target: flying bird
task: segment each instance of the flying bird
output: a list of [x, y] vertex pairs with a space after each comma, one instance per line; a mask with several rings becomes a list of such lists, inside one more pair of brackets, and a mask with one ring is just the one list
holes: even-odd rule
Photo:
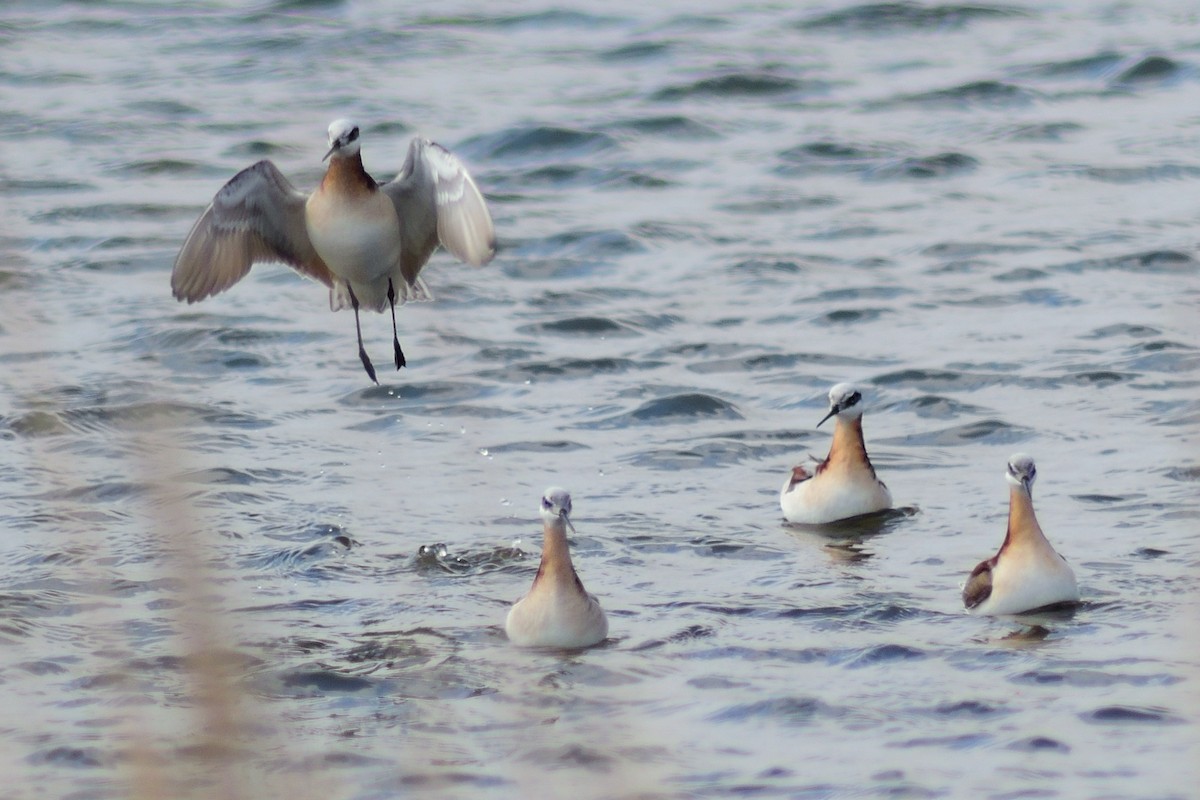
[[244, 277], [254, 263], [278, 261], [329, 287], [330, 310], [354, 309], [360, 361], [373, 382], [379, 383], [363, 344], [358, 310], [392, 311], [394, 361], [398, 370], [407, 363], [396, 332], [395, 305], [432, 297], [419, 273], [440, 244], [461, 261], [476, 266], [488, 263], [495, 253], [494, 227], [486, 203], [471, 176], [453, 153], [424, 137], [413, 138], [401, 172], [390, 182], [378, 184], [362, 166], [360, 127], [349, 119], [337, 119], [328, 126], [328, 166], [320, 185], [309, 195], [296, 189], [270, 160], [262, 160], [238, 173], [220, 189], [191, 230], [176, 259], [170, 283], [176, 299], [193, 303], [224, 291]]

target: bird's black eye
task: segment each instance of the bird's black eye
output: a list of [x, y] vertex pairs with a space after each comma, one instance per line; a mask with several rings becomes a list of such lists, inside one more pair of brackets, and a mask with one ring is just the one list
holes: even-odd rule
[[842, 405], [843, 408], [848, 408], [857, 404], [861, 399], [861, 393], [856, 391], [845, 399]]
[[348, 141], [354, 141], [358, 139], [360, 134], [359, 128], [356, 125], [350, 132], [348, 137]]
[[548, 509], [552, 508], [553, 504], [549, 498], [543, 497], [542, 500], [542, 507]]

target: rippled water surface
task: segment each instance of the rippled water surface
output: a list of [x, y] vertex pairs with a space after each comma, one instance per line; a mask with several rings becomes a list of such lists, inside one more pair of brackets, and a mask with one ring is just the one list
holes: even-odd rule
[[[491, 3], [281, 2], [269, 5], [17, 2], [0, 7], [0, 524], [0, 750], [7, 797], [587, 797], [1195, 797], [1199, 757], [1200, 417], [1200, 16], [1193, 2], [1121, 3]], [[500, 242], [495, 262], [477, 270], [439, 254], [424, 272], [437, 301], [404, 307], [398, 318], [410, 367], [372, 387], [355, 357], [352, 315], [329, 313], [325, 289], [273, 264], [198, 306], [175, 303], [167, 281], [183, 236], [214, 192], [241, 167], [267, 156], [304, 188], [320, 180], [327, 122], [348, 114], [362, 123], [365, 166], [382, 180], [395, 174], [416, 131], [457, 151], [489, 198]], [[1071, 614], [991, 621], [962, 614], [958, 586], [1005, 533], [1004, 460], [1016, 450], [1037, 458], [1040, 522], [1077, 572], [1085, 602]], [[824, 393], [846, 379], [864, 388], [868, 445], [901, 510], [869, 522], [814, 530], [783, 525], [776, 492], [794, 462], [828, 447]], [[611, 639], [586, 653], [521, 652], [504, 639], [503, 614], [530, 584], [540, 549], [537, 497], [551, 483], [573, 491], [576, 567], [609, 612]], [[364, 314], [365, 343], [381, 369], [389, 358], [390, 319]]]

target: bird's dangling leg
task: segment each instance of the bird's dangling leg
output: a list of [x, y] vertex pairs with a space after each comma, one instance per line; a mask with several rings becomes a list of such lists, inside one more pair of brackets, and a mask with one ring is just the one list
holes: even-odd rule
[[388, 283], [388, 291], [387, 296], [390, 305], [393, 325], [393, 339], [396, 369], [398, 370], [406, 366], [406, 360], [398, 340], [397, 328], [395, 310], [395, 292], [393, 282], [389, 276]]
[[375, 369], [365, 350], [361, 333], [361, 329], [359, 317], [359, 302], [349, 284], [347, 282], [347, 288], [351, 301], [355, 316], [356, 331], [359, 351], [359, 357], [368, 375], [373, 382], [378, 385]]

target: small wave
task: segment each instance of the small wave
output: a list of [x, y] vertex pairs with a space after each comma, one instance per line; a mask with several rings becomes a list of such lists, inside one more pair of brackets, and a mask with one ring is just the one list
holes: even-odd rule
[[998, 133], [1000, 137], [1014, 141], [1035, 142], [1060, 142], [1066, 140], [1069, 135], [1081, 132], [1086, 129], [1083, 125], [1072, 122], [1050, 122], [1046, 123], [1032, 123], [1013, 126]]
[[983, 701], [972, 701], [968, 700], [942, 704], [932, 709], [932, 713], [942, 717], [977, 719], [995, 717], [1011, 712]]
[[1094, 55], [1058, 61], [1048, 61], [1016, 69], [1015, 73], [1023, 77], [1051, 79], [1098, 79], [1110, 76], [1124, 59], [1119, 53], [1112, 51], [1104, 51]]
[[1035, 249], [1032, 245], [1017, 244], [989, 241], [941, 241], [925, 247], [921, 250], [921, 254], [942, 259], [952, 259], [959, 260], [997, 254], [1016, 254], [1028, 252]]
[[1143, 58], [1119, 73], [1112, 82], [1112, 87], [1125, 89], [1136, 88], [1141, 88], [1151, 85], [1161, 85], [1170, 83], [1181, 77], [1185, 71], [1179, 63], [1167, 57], [1159, 55], [1152, 55]]
[[241, 470], [224, 467], [215, 467], [187, 472], [176, 478], [181, 481], [205, 485], [223, 485], [244, 486], [264, 484], [284, 484], [302, 481], [306, 478], [306, 473], [287, 471], [272, 468]]
[[474, 157], [505, 161], [560, 159], [565, 156], [583, 157], [618, 146], [616, 140], [603, 132], [583, 130], [556, 126], [542, 125], [515, 127], [493, 134], [468, 140], [457, 149]]
[[1124, 674], [1099, 668], [1097, 669], [1036, 669], [1027, 671], [1010, 678], [1011, 682], [1018, 684], [1068, 686], [1078, 688], [1105, 689], [1117, 686], [1169, 686], [1181, 682], [1183, 678], [1164, 674]]
[[966, 154], [955, 152], [944, 152], [928, 156], [908, 157], [874, 166], [864, 172], [864, 177], [873, 180], [921, 179], [937, 179], [972, 172], [980, 165], [978, 160]]
[[1083, 301], [1057, 290], [1039, 287], [1008, 294], [985, 294], [972, 296], [961, 300], [946, 299], [941, 302], [947, 306], [986, 308], [1000, 308], [1018, 305], [1031, 305], [1055, 308], [1081, 305]]
[[[35, 222], [58, 223], [66, 223], [82, 221], [117, 221], [125, 225], [132, 220], [150, 220], [155, 221], [173, 218], [180, 215], [180, 208], [173, 206], [144, 203], [97, 203], [84, 206], [60, 207], [33, 214], [29, 218]], [[187, 214], [191, 214], [194, 209], [188, 209]]]
[[537, 239], [530, 239], [510, 246], [509, 251], [511, 258], [505, 266], [505, 273], [515, 278], [543, 280], [549, 278], [576, 277], [592, 274], [603, 265], [627, 255], [644, 251], [646, 247], [639, 240], [622, 231], [611, 229], [595, 230], [574, 230]]
[[900, 437], [890, 437], [879, 441], [892, 445], [945, 447], [982, 442], [993, 444], [1012, 444], [1028, 440], [1034, 433], [1029, 429], [1014, 425], [995, 419], [988, 419], [934, 431], [912, 434]]
[[740, 722], [750, 720], [767, 719], [791, 726], [812, 725], [818, 716], [829, 715], [836, 715], [833, 709], [818, 699], [809, 697], [780, 697], [744, 704], [732, 705], [710, 716], [709, 720], [717, 722]]
[[782, 151], [779, 156], [784, 163], [775, 170], [779, 175], [792, 176], [832, 172], [844, 172], [861, 175], [870, 180], [924, 179], [945, 177], [974, 171], [979, 165], [979, 161], [970, 155], [951, 151], [927, 155], [899, 155], [898, 148], [879, 145], [864, 145], [823, 140], [804, 144]]
[[564, 453], [591, 449], [588, 445], [568, 440], [547, 440], [543, 441], [521, 441], [495, 445], [490, 445], [482, 449], [485, 455], [506, 453], [527, 452], [546, 454], [551, 453]]
[[507, 29], [523, 28], [534, 29], [577, 28], [589, 29], [623, 24], [626, 20], [621, 17], [610, 15], [603, 15], [558, 8], [553, 8], [542, 11], [488, 15], [466, 14], [450, 17], [429, 16], [421, 18], [417, 23], [424, 27], [465, 27]]
[[1169, 163], [1162, 163], [1130, 167], [1082, 166], [1074, 168], [1061, 168], [1056, 171], [1076, 174], [1082, 177], [1109, 184], [1132, 184], [1148, 182], [1173, 181], [1191, 181], [1200, 176], [1200, 167], [1191, 164]]
[[173, 99], [146, 99], [136, 101], [126, 104], [125, 108], [139, 116], [144, 115], [152, 117], [158, 117], [176, 119], [184, 117], [203, 117], [203, 111], [195, 106], [180, 102]]
[[785, 166], [776, 171], [786, 175], [806, 174], [817, 172], [864, 172], [872, 166], [895, 156], [895, 149], [884, 146], [825, 140], [821, 140], [798, 145], [782, 151], [779, 155]]
[[32, 752], [26, 757], [31, 764], [47, 765], [57, 768], [76, 768], [93, 769], [107, 766], [107, 762], [111, 760], [95, 747], [78, 747], [62, 745]]
[[567, 336], [600, 337], [628, 337], [638, 335], [637, 331], [622, 322], [605, 317], [591, 316], [571, 317], [522, 327], [517, 330], [523, 334], [538, 333], [548, 333]]
[[492, 370], [479, 373], [480, 377], [505, 380], [512, 382], [523, 382], [529, 380], [543, 381], [549, 379], [568, 379], [583, 378], [600, 374], [620, 374], [638, 369], [645, 369], [661, 366], [661, 362], [640, 362], [625, 358], [595, 358], [591, 359], [571, 358], [562, 358], [551, 361], [537, 361], [515, 362], [499, 370]]
[[886, 3], [869, 3], [811, 17], [796, 23], [796, 27], [806, 30], [832, 30], [836, 31], [879, 34], [894, 33], [935, 33], [956, 29], [981, 21], [1028, 18], [1031, 14], [1027, 10], [1007, 5], [961, 4], [926, 5], [913, 2], [890, 2]]
[[643, 422], [675, 418], [718, 417], [726, 419], [744, 419], [733, 404], [714, 396], [702, 393], [686, 393], [648, 401], [630, 414], [633, 420]]
[[967, 380], [968, 376], [958, 371], [913, 368], [896, 371], [875, 378], [872, 382], [881, 386], [920, 384], [938, 384], [957, 388], [961, 386], [963, 381]]
[[993, 275], [991, 280], [1001, 283], [1025, 283], [1045, 279], [1050, 274], [1042, 270], [1028, 267], [1019, 267], [1011, 270]]
[[859, 308], [857, 309], [835, 309], [824, 314], [815, 321], [818, 325], [853, 324], [874, 321], [888, 314], [894, 313], [891, 309], [881, 308]]
[[896, 98], [879, 101], [871, 105], [886, 107], [902, 105], [929, 106], [943, 108], [968, 110], [984, 107], [1005, 107], [1030, 105], [1042, 96], [1036, 91], [998, 80], [982, 80], [962, 84], [948, 88], [907, 95]]
[[333, 694], [357, 693], [374, 689], [375, 683], [371, 680], [362, 676], [346, 675], [330, 669], [308, 668], [284, 671], [278, 677], [279, 684], [283, 691], [293, 695], [298, 694], [306, 696], [323, 696]]
[[229, 158], [241, 158], [257, 160], [274, 156], [279, 157], [290, 153], [289, 148], [269, 141], [261, 140], [252, 140], [235, 144], [225, 149], [223, 155]]
[[666, 41], [641, 41], [606, 50], [599, 55], [600, 60], [612, 62], [642, 62], [658, 59], [669, 55], [674, 46], [672, 42]]
[[1178, 467], [1170, 469], [1165, 473], [1165, 477], [1171, 480], [1186, 482], [1200, 482], [1200, 466], [1189, 466], [1187, 467]]
[[1094, 330], [1081, 338], [1094, 339], [1103, 339], [1118, 336], [1126, 336], [1136, 338], [1143, 338], [1162, 335], [1162, 329], [1146, 325], [1125, 323], [1114, 323]]
[[775, 455], [779, 452], [779, 448], [764, 448], [736, 442], [724, 441], [715, 441], [687, 448], [657, 448], [634, 453], [624, 459], [627, 463], [647, 469], [672, 472], [681, 470], [699, 468], [720, 468]]
[[197, 162], [185, 160], [162, 158], [164, 159], [139, 160], [117, 164], [104, 170], [111, 174], [139, 177], [154, 176], [166, 176], [171, 177], [208, 175], [211, 169]]
[[740, 200], [718, 204], [716, 208], [730, 213], [757, 217], [766, 214], [793, 213], [804, 209], [830, 207], [838, 204], [838, 200], [830, 195], [807, 195], [761, 187], [752, 191], [763, 196], [752, 199]]
[[949, 397], [933, 394], [924, 394], [912, 398], [906, 401], [889, 405], [888, 410], [893, 411], [910, 411], [919, 418], [928, 419], [950, 420], [963, 416], [975, 416], [984, 412], [981, 408]]
[[1091, 386], [1091, 385], [1103, 387], [1135, 379], [1137, 375], [1133, 373], [1124, 373], [1102, 369], [1100, 370], [1086, 370], [1067, 373], [1064, 377], [1068, 380], [1080, 385]]
[[1045, 736], [1035, 736], [1019, 740], [1008, 745], [1008, 749], [1023, 752], [1038, 752], [1051, 751], [1063, 753], [1069, 753], [1071, 750], [1070, 746], [1056, 739]]
[[400, 386], [378, 385], [354, 391], [342, 397], [340, 403], [345, 406], [362, 407], [375, 411], [380, 410], [382, 401], [384, 410], [396, 408], [405, 409], [416, 409], [435, 405], [442, 406], [477, 399], [485, 393], [485, 389], [481, 384], [462, 382], [435, 382], [407, 383]]
[[828, 87], [822, 82], [801, 80], [762, 71], [738, 72], [703, 78], [689, 83], [666, 87], [658, 90], [651, 95], [651, 99], [659, 101], [676, 101], [698, 97], [710, 98], [776, 97], [782, 95], [823, 90]]
[[[19, 435], [30, 437], [54, 436], [72, 432], [83, 433], [124, 430], [148, 430], [181, 427], [197, 424], [229, 423], [231, 415], [226, 411], [178, 403], [164, 402], [145, 402], [128, 404], [113, 404], [53, 411], [41, 409], [10, 416], [5, 419], [6, 426]], [[256, 420], [241, 414], [238, 418], [242, 425], [264, 426], [268, 424], [265, 420]]]
[[1174, 713], [1162, 707], [1115, 705], [1101, 707], [1080, 716], [1085, 721], [1106, 724], [1132, 724], [1143, 723], [1166, 724], [1178, 724], [1184, 721]]
[[1185, 252], [1170, 250], [1156, 250], [1106, 258], [1084, 260], [1057, 265], [1049, 268], [1055, 271], [1074, 273], [1114, 270], [1142, 274], [1189, 275], [1200, 272], [1200, 263], [1191, 255]]
[[986, 746], [992, 741], [992, 736], [987, 733], [975, 732], [963, 734], [938, 736], [918, 737], [892, 743], [890, 746], [904, 748], [930, 747], [939, 749], [962, 750]]
[[678, 139], [709, 139], [716, 138], [720, 135], [711, 127], [690, 117], [681, 115], [655, 115], [625, 119], [606, 124], [605, 128], [613, 130], [624, 131], [647, 135], [662, 136]]
[[743, 420], [742, 415], [733, 404], [714, 396], [702, 393], [686, 393], [650, 400], [643, 404], [633, 411], [606, 418], [596, 423], [591, 423], [589, 427], [606, 428], [616, 428], [662, 422], [692, 420], [700, 418], [715, 418], [733, 420]]

